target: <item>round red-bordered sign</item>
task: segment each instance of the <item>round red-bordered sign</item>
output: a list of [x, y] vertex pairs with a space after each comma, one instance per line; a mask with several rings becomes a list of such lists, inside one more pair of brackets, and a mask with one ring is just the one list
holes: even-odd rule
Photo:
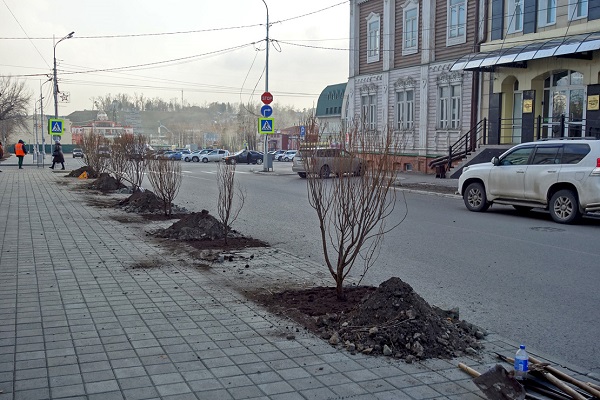
[[273, 97], [271, 93], [269, 92], [264, 92], [261, 96], [261, 101], [265, 104], [269, 104], [273, 101]]

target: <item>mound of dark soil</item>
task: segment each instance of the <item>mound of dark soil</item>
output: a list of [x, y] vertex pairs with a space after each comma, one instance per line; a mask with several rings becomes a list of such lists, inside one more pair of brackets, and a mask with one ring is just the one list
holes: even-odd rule
[[68, 177], [79, 177], [83, 172], [87, 172], [88, 178], [93, 179], [95, 179], [99, 177], [98, 173], [92, 168], [86, 165], [70, 172], [67, 176]]
[[223, 239], [226, 233], [223, 224], [213, 216], [211, 216], [207, 210], [203, 210], [199, 213], [190, 213], [168, 228], [155, 232], [155, 236], [165, 238], [184, 240], [212, 240]]
[[113, 177], [106, 173], [101, 173], [99, 177], [95, 181], [91, 183], [89, 187], [92, 189], [99, 190], [103, 192], [113, 191], [121, 189], [126, 187], [125, 185], [119, 182]]
[[403, 359], [408, 362], [430, 358], [452, 358], [466, 353], [475, 354], [481, 346], [478, 340], [484, 338], [485, 332], [466, 322], [458, 320], [458, 311], [444, 311], [431, 306], [408, 285], [398, 278], [391, 278], [376, 288], [360, 286], [344, 288], [348, 301], [338, 301], [335, 296], [335, 288], [318, 287], [305, 290], [289, 290], [272, 296], [252, 294], [250, 296], [274, 311], [294, 319], [319, 336], [329, 341], [330, 345], [344, 347], [352, 353], [361, 352], [366, 354], [383, 355]]
[[127, 198], [119, 202], [117, 206], [128, 212], [141, 213], [160, 213], [164, 212], [164, 203], [151, 191], [145, 190], [143, 191], [137, 191]]

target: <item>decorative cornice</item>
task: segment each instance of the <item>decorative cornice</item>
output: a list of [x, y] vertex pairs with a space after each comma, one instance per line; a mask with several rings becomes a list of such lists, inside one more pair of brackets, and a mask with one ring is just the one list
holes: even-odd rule
[[373, 83], [369, 83], [366, 85], [364, 85], [360, 87], [360, 90], [361, 94], [376, 94], [378, 90], [378, 86]]
[[394, 87], [397, 89], [413, 88], [417, 86], [417, 81], [411, 77], [409, 76], [404, 78], [400, 78], [394, 83]]
[[452, 72], [442, 72], [437, 78], [437, 82], [440, 83], [462, 82], [463, 78], [463, 73], [460, 71], [454, 71]]
[[383, 79], [383, 75], [381, 74], [377, 75], [374, 75], [356, 78], [355, 79], [355, 83], [359, 84], [364, 83], [371, 82], [382, 81]]

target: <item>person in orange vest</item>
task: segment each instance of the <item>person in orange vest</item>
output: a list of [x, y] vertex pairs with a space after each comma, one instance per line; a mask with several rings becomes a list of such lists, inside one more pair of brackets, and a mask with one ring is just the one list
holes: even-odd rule
[[15, 146], [15, 155], [18, 157], [18, 161], [19, 169], [23, 169], [22, 165], [24, 156], [27, 154], [27, 150], [26, 150], [24, 141], [23, 140], [19, 140], [17, 144]]

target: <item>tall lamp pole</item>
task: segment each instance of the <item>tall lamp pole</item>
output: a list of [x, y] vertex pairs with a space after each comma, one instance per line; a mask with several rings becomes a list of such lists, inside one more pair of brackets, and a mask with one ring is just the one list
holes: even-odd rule
[[72, 38], [75, 32], [72, 32], [62, 38], [57, 42], [54, 45], [53, 59], [54, 63], [53, 65], [54, 87], [53, 93], [54, 97], [55, 118], [58, 118], [58, 90], [57, 73], [56, 50], [57, 45], [64, 40]]
[[[262, 0], [266, 8], [266, 55], [265, 78], [265, 92], [269, 91], [268, 85], [269, 79], [269, 49], [270, 45], [269, 38], [269, 16], [268, 7], [266, 1]], [[270, 161], [268, 151], [268, 135], [264, 135], [265, 137], [264, 141], [263, 170], [264, 172], [269, 171]]]

